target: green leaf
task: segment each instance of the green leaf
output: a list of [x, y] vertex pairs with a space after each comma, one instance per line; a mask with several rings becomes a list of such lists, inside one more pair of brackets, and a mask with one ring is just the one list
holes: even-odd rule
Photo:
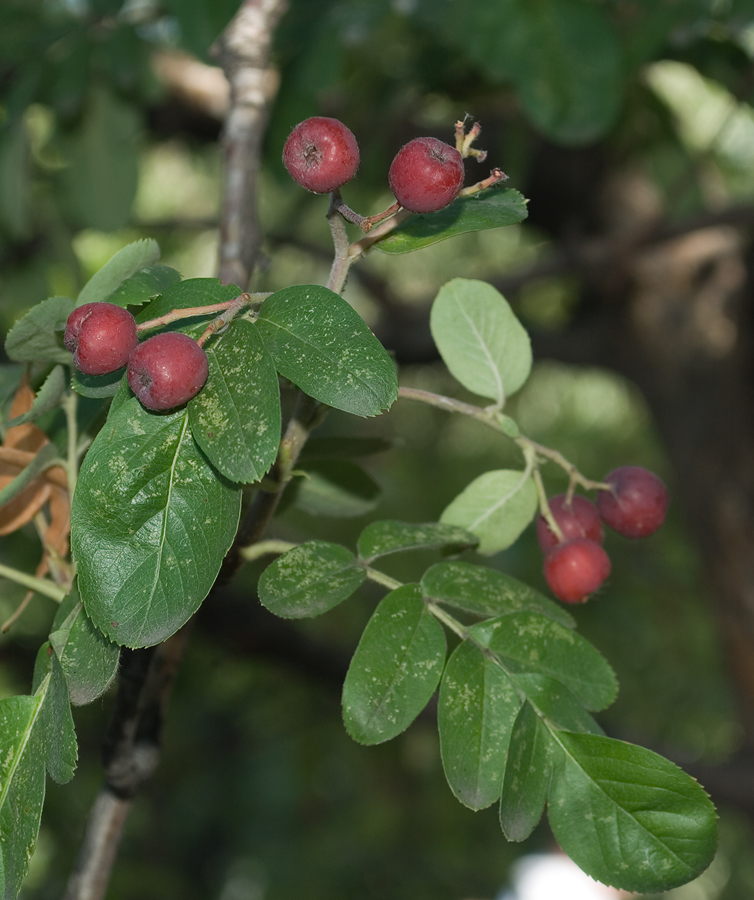
[[519, 842], [528, 838], [541, 818], [547, 798], [552, 770], [552, 757], [554, 753], [550, 743], [549, 733], [528, 701], [522, 707], [514, 724], [509, 746], [499, 812], [502, 830], [508, 840]]
[[590, 710], [604, 709], [613, 702], [617, 693], [617, 682], [612, 669], [596, 648], [579, 634], [542, 614], [525, 609], [470, 627], [470, 635], [501, 657], [503, 664], [514, 672], [533, 672], [549, 676], [561, 682]]
[[77, 298], [76, 307], [91, 302], [101, 302], [108, 301], [112, 294], [125, 282], [141, 271], [156, 264], [161, 252], [156, 241], [152, 239], [143, 239], [131, 243], [117, 251], [109, 261], [89, 279]]
[[120, 653], [118, 645], [107, 639], [101, 631], [96, 628], [86, 613], [80, 600], [77, 588], [74, 587], [59, 607], [53, 623], [53, 630], [50, 635], [50, 643], [60, 661], [68, 687], [70, 702], [74, 705], [83, 705], [91, 702], [103, 693], [113, 681], [117, 672]]
[[496, 616], [527, 609], [541, 613], [569, 627], [576, 627], [573, 618], [566, 610], [526, 584], [506, 574], [487, 567], [456, 561], [447, 561], [433, 566], [426, 571], [421, 581], [425, 597], [482, 616]]
[[376, 558], [396, 552], [418, 549], [433, 549], [442, 548], [452, 552], [458, 552], [475, 547], [479, 541], [476, 537], [463, 529], [438, 523], [412, 524], [391, 520], [372, 522], [362, 532], [358, 539], [358, 551], [361, 558], [369, 563]]
[[36, 726], [45, 755], [48, 773], [59, 784], [68, 783], [75, 773], [78, 751], [67, 684], [62, 668], [50, 644], [46, 641], [38, 652], [34, 676], [34, 693], [43, 697]]
[[66, 297], [52, 297], [31, 308], [11, 329], [6, 338], [5, 349], [9, 358], [17, 362], [50, 362], [71, 365], [73, 355], [63, 347], [63, 336], [66, 320], [75, 307], [74, 301]]
[[258, 594], [261, 603], [276, 615], [287, 618], [313, 617], [328, 611], [352, 595], [366, 578], [365, 570], [356, 564], [355, 556], [346, 548], [340, 545], [319, 541], [311, 541], [289, 551], [280, 557], [263, 572], [258, 585]]
[[55, 444], [49, 443], [43, 446], [28, 465], [9, 483], [0, 491], [0, 505], [8, 502], [23, 490], [33, 480], [53, 465], [61, 464], [63, 460], [59, 459], [59, 452]]
[[512, 545], [535, 516], [538, 502], [536, 488], [529, 473], [512, 470], [497, 470], [485, 473], [476, 479], [446, 507], [440, 518], [441, 523], [456, 525], [466, 529], [479, 537], [478, 552], [483, 555], [492, 555]]
[[346, 728], [351, 737], [363, 744], [377, 744], [391, 739], [405, 730], [428, 703], [438, 684], [445, 659], [446, 643], [443, 629], [427, 609], [418, 586], [407, 584], [389, 593], [380, 603], [367, 624], [348, 669], [343, 690], [343, 715]]
[[114, 396], [126, 372], [126, 367], [122, 367], [116, 371], [99, 376], [88, 375], [76, 369], [72, 371], [71, 385], [72, 389], [82, 396], [98, 399]]
[[524, 384], [531, 370], [532, 354], [529, 336], [516, 317], [507, 301], [493, 286], [481, 281], [457, 278], [442, 287], [433, 304], [430, 317], [430, 327], [434, 341], [451, 374], [471, 392], [492, 399], [501, 409], [507, 398]]
[[146, 411], [134, 396], [118, 405], [90, 447], [82, 467], [72, 506], [72, 550], [78, 566], [78, 587], [87, 612], [96, 626], [117, 643], [132, 647], [153, 645], [166, 639], [193, 615], [210, 589], [235, 535], [240, 509], [240, 489], [220, 478], [194, 443], [185, 409], [159, 416]]
[[660, 892], [685, 883], [699, 875], [712, 861], [716, 848], [716, 817], [713, 805], [700, 785], [671, 762], [644, 748], [597, 735], [556, 732], [552, 735], [560, 750], [549, 794], [549, 819], [555, 837], [562, 848], [588, 875], [602, 882], [625, 890], [646, 893]]
[[0, 701], [0, 872], [3, 876], [4, 898], [16, 898], [19, 892], [37, 841], [45, 791], [45, 754], [41, 742], [40, 730], [36, 726], [43, 700], [42, 695], [11, 697]]
[[162, 265], [155, 265], [144, 268], [136, 274], [121, 282], [115, 290], [105, 298], [107, 302], [123, 307], [134, 306], [140, 306], [152, 299], [162, 294], [172, 285], [180, 281], [182, 277], [178, 271], [170, 267]]
[[66, 376], [62, 365], [56, 365], [50, 372], [36, 395], [31, 408], [25, 413], [5, 423], [4, 427], [9, 428], [29, 421], [33, 421], [42, 415], [58, 407], [66, 386]]
[[434, 213], [413, 215], [384, 238], [375, 243], [376, 248], [386, 253], [399, 254], [414, 251], [460, 234], [481, 231], [519, 223], [527, 217], [526, 201], [517, 190], [494, 188], [475, 195], [459, 198], [447, 207]]
[[273, 362], [254, 326], [248, 321], [238, 320], [222, 335], [205, 347], [209, 363], [209, 376], [203, 389], [189, 404], [189, 419], [194, 439], [213, 465], [225, 476], [235, 482], [250, 483], [260, 480], [275, 462], [281, 435], [281, 414], [278, 378]]
[[304, 285], [286, 288], [275, 293], [262, 304], [257, 323], [262, 337], [275, 362], [278, 371], [312, 397], [328, 405], [359, 416], [373, 416], [390, 407], [397, 397], [398, 387], [394, 364], [385, 350], [353, 308], [337, 294], [319, 285]]
[[295, 506], [312, 515], [344, 518], [361, 516], [371, 511], [378, 504], [381, 493], [379, 485], [358, 465], [348, 460], [313, 460], [300, 467], [301, 476], [293, 486]]
[[464, 641], [452, 653], [445, 668], [439, 693], [438, 722], [442, 760], [446, 777], [453, 793], [464, 805], [475, 810], [485, 808], [498, 799], [501, 792], [511, 731], [522, 702], [514, 686], [499, 665], [471, 641]]

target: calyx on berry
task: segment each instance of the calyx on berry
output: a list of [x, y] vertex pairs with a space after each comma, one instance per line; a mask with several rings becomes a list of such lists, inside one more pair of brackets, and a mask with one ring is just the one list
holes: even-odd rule
[[296, 126], [286, 141], [283, 152], [283, 162], [289, 173], [296, 182], [312, 192], [322, 194], [334, 191], [353, 178], [359, 165], [359, 149], [355, 136], [343, 123], [334, 118], [320, 116], [307, 119]]
[[73, 355], [73, 363], [81, 372], [91, 375], [104, 375], [124, 367], [138, 343], [136, 323], [133, 316], [125, 309], [112, 303], [92, 302], [78, 307], [68, 317], [64, 334], [64, 345]]

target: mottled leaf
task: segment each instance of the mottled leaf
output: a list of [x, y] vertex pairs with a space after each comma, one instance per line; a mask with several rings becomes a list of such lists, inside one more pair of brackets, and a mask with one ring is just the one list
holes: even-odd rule
[[348, 669], [343, 690], [343, 715], [347, 731], [357, 741], [364, 744], [377, 744], [391, 739], [405, 730], [428, 703], [438, 684], [445, 659], [446, 643], [443, 629], [427, 609], [418, 586], [409, 584], [394, 590], [382, 600], [366, 626]]
[[453, 793], [463, 804], [475, 810], [487, 807], [500, 797], [511, 731], [522, 702], [513, 684], [499, 665], [471, 641], [464, 641], [452, 653], [445, 668], [439, 693], [438, 722], [442, 760], [446, 777]]
[[273, 362], [253, 324], [244, 320], [233, 322], [226, 333], [211, 341], [206, 347], [209, 364], [209, 375], [205, 386], [189, 404], [189, 419], [193, 436], [210, 461], [223, 475], [235, 482], [249, 483], [259, 481], [275, 462], [281, 435], [281, 414], [278, 378]]
[[367, 561], [396, 552], [419, 549], [434, 549], [441, 548], [455, 552], [476, 547], [478, 540], [475, 536], [461, 528], [437, 523], [415, 524], [389, 520], [384, 520], [371, 523], [362, 532], [358, 539], [358, 551], [361, 558]]
[[355, 556], [346, 548], [340, 545], [319, 541], [311, 541], [289, 551], [280, 557], [265, 570], [259, 580], [258, 591], [260, 602], [276, 615], [287, 618], [312, 617], [324, 613], [352, 595], [366, 578], [365, 570], [356, 564]]
[[298, 285], [280, 290], [267, 299], [261, 307], [257, 324], [264, 342], [275, 361], [278, 371], [312, 397], [328, 405], [359, 416], [375, 416], [390, 407], [397, 397], [398, 387], [394, 364], [385, 350], [361, 318], [343, 298], [324, 287], [316, 285]]
[[159, 416], [146, 411], [134, 396], [120, 404], [94, 440], [85, 458], [73, 500], [71, 545], [78, 568], [78, 587], [87, 612], [96, 627], [116, 643], [132, 647], [154, 645], [171, 635], [193, 615], [213, 584], [237, 528], [240, 506], [240, 489], [219, 477], [196, 445], [190, 433], [186, 408]]

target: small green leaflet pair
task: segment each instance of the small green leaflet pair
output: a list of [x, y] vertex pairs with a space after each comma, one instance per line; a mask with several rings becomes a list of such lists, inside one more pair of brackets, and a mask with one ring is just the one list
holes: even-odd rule
[[[451, 374], [469, 391], [493, 401], [493, 408], [501, 413], [508, 397], [523, 386], [531, 372], [532, 354], [529, 336], [502, 295], [489, 284], [477, 280], [453, 279], [439, 291], [431, 310], [430, 325], [434, 341]], [[473, 481], [446, 507], [440, 521], [467, 529], [479, 538], [478, 553], [492, 555], [512, 545], [535, 516], [538, 505], [537, 492], [530, 472], [504, 469], [486, 472]], [[515, 432], [515, 423], [508, 419], [508, 426]]]
[[[631, 891], [657, 892], [691, 880], [709, 865], [716, 849], [716, 818], [713, 805], [701, 787], [676, 766], [649, 750], [606, 737], [591, 715], [613, 703], [618, 687], [611, 668], [594, 646], [574, 632], [570, 614], [528, 586], [496, 570], [453, 560], [430, 566], [419, 583], [395, 586], [375, 608], [353, 656], [343, 687], [343, 716], [347, 731], [357, 741], [369, 745], [387, 741], [404, 731], [425, 708], [439, 685], [438, 724], [443, 767], [452, 792], [465, 805], [477, 811], [499, 801], [501, 828], [508, 839], [521, 842], [531, 834], [547, 805], [551, 828], [561, 846], [584, 871], [600, 881]], [[370, 567], [377, 558], [396, 552], [433, 547], [452, 553], [476, 545], [476, 537], [446, 524], [416, 525], [388, 521], [371, 523], [359, 536], [356, 555], [343, 546], [314, 540], [288, 551], [266, 569], [259, 581], [259, 600], [275, 614], [292, 618], [319, 615], [351, 596], [367, 577], [390, 584]], [[446, 662], [446, 637], [441, 622], [462, 638]], [[458, 621], [447, 608], [482, 619], [471, 625]]]

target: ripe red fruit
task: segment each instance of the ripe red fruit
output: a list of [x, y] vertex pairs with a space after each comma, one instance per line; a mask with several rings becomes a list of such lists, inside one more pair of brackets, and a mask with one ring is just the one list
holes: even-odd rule
[[605, 481], [613, 487], [611, 491], [599, 491], [597, 499], [597, 508], [602, 519], [607, 525], [625, 537], [636, 539], [645, 537], [655, 532], [664, 522], [670, 497], [668, 489], [658, 476], [643, 467], [635, 466], [624, 466], [616, 469], [606, 476]]
[[328, 193], [340, 187], [353, 177], [359, 165], [359, 149], [354, 134], [339, 120], [327, 117], [312, 117], [302, 122], [293, 129], [284, 146], [283, 161], [289, 173], [296, 182], [314, 193]]
[[166, 410], [182, 405], [195, 396], [203, 386], [208, 376], [208, 362], [206, 354], [202, 347], [188, 335], [177, 332], [166, 332], [154, 336], [141, 343], [131, 356], [128, 364], [127, 375], [129, 385], [144, 406], [153, 410]]
[[567, 603], [576, 603], [585, 602], [590, 594], [597, 590], [610, 574], [611, 568], [610, 560], [604, 549], [597, 543], [587, 538], [579, 537], [557, 544], [545, 556], [543, 569], [546, 581], [555, 596]]
[[433, 137], [423, 137], [412, 140], [400, 149], [390, 167], [388, 178], [390, 187], [401, 206], [413, 212], [425, 213], [440, 210], [452, 202], [461, 190], [464, 178], [463, 158], [457, 149]]
[[91, 375], [103, 375], [117, 370], [125, 365], [138, 342], [136, 324], [133, 316], [125, 309], [114, 304], [103, 302], [92, 302], [81, 306], [74, 310], [68, 318], [64, 335], [64, 345], [73, 355], [73, 364], [83, 373]]
[[[563, 534], [563, 539], [567, 540], [578, 537], [586, 537], [602, 545], [604, 538], [602, 524], [596, 507], [583, 496], [576, 494], [572, 497], [571, 504], [566, 504], [566, 494], [560, 494], [548, 499], [550, 509]], [[536, 522], [536, 531], [539, 544], [542, 550], [546, 552], [556, 545], [558, 541], [543, 516], [539, 515]]]

